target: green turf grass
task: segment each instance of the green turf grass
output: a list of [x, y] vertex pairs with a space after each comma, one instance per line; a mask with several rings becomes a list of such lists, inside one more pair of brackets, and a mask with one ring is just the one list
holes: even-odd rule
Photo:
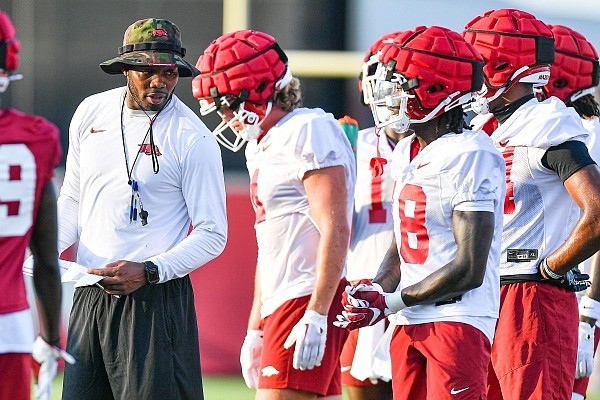
[[[205, 375], [203, 378], [205, 400], [254, 400], [256, 390], [248, 389], [241, 376], [225, 376]], [[54, 386], [52, 400], [60, 400], [62, 391], [62, 374], [59, 374], [54, 382]], [[587, 397], [587, 400], [600, 400], [600, 392]], [[344, 393], [344, 400], [348, 399], [347, 395]]]

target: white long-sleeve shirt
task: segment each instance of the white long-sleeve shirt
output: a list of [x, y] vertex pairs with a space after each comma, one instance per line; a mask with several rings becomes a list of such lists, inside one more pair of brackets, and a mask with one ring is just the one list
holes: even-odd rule
[[[159, 172], [155, 175], [150, 154], [149, 135], [145, 137], [149, 124], [149, 118], [143, 111], [127, 109], [123, 104], [126, 87], [121, 87], [88, 97], [78, 107], [71, 122], [65, 177], [58, 201], [59, 227], [59, 251], [63, 251], [78, 241], [77, 262], [92, 267], [101, 267], [110, 262], [122, 259], [137, 262], [151, 260], [159, 266], [160, 282], [184, 276], [219, 255], [224, 250], [227, 234], [226, 206], [223, 171], [220, 149], [213, 135], [190, 109], [174, 95], [153, 124], [154, 143], [158, 152]], [[137, 223], [130, 222], [130, 209], [132, 193], [125, 160], [125, 151], [132, 179], [138, 181], [140, 199], [148, 215], [148, 225], [142, 226], [138, 217]], [[189, 233], [190, 221], [194, 226]]]

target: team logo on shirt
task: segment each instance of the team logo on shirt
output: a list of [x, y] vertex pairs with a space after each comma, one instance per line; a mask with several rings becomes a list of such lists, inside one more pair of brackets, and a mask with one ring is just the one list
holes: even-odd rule
[[[140, 144], [139, 147], [140, 145], [139, 153], [142, 153], [146, 155], [151, 155], [152, 153], [152, 148], [150, 144]], [[162, 155], [157, 145], [155, 145], [154, 148], [154, 150], [157, 156], [161, 156]]]
[[261, 370], [262, 372], [262, 376], [268, 377], [272, 376], [280, 374], [279, 373], [279, 372], [275, 367], [271, 366], [267, 366]]
[[91, 128], [90, 129], [90, 133], [94, 134], [95, 133], [104, 132], [107, 130], [101, 129], [94, 129], [93, 127]]

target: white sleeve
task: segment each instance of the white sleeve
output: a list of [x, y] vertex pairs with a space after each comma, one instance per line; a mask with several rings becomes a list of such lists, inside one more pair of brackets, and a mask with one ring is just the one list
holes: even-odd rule
[[[476, 152], [472, 152], [464, 153], [452, 162], [454, 162], [453, 168], [458, 172], [452, 175], [452, 185], [456, 192], [452, 199], [452, 204], [453, 208], [465, 211], [494, 211], [494, 205], [499, 199], [503, 199], [503, 193], [505, 189], [505, 165], [502, 156], [494, 150], [490, 151], [482, 149]], [[473, 204], [474, 203], [480, 203], [480, 208]]]
[[303, 162], [298, 172], [298, 178], [303, 180], [305, 172], [309, 171], [337, 165], [345, 165], [344, 160], [344, 153], [350, 145], [340, 125], [335, 119], [321, 117], [312, 119], [302, 126], [298, 137], [297, 150]]
[[195, 142], [191, 147], [182, 162], [182, 191], [192, 223], [192, 230], [187, 237], [167, 252], [155, 256], [148, 259], [159, 266], [160, 282], [184, 276], [220, 255], [226, 245], [227, 235], [226, 203], [223, 170], [220, 149], [215, 139], [211, 136], [207, 136]]
[[69, 129], [69, 142], [66, 163], [65, 174], [57, 203], [58, 243], [59, 254], [78, 241], [78, 221], [80, 186], [80, 145], [80, 125], [86, 108], [83, 102], [75, 112], [72, 118]]

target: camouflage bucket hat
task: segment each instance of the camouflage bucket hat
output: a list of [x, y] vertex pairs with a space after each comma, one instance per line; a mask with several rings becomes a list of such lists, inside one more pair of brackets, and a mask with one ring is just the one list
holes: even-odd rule
[[99, 64], [103, 71], [109, 74], [121, 74], [125, 66], [177, 66], [180, 77], [190, 77], [198, 75], [199, 71], [191, 64], [184, 60], [186, 49], [181, 46], [181, 34], [176, 25], [165, 19], [148, 18], [136, 22], [129, 26], [124, 34], [123, 45], [118, 50], [119, 56]]

